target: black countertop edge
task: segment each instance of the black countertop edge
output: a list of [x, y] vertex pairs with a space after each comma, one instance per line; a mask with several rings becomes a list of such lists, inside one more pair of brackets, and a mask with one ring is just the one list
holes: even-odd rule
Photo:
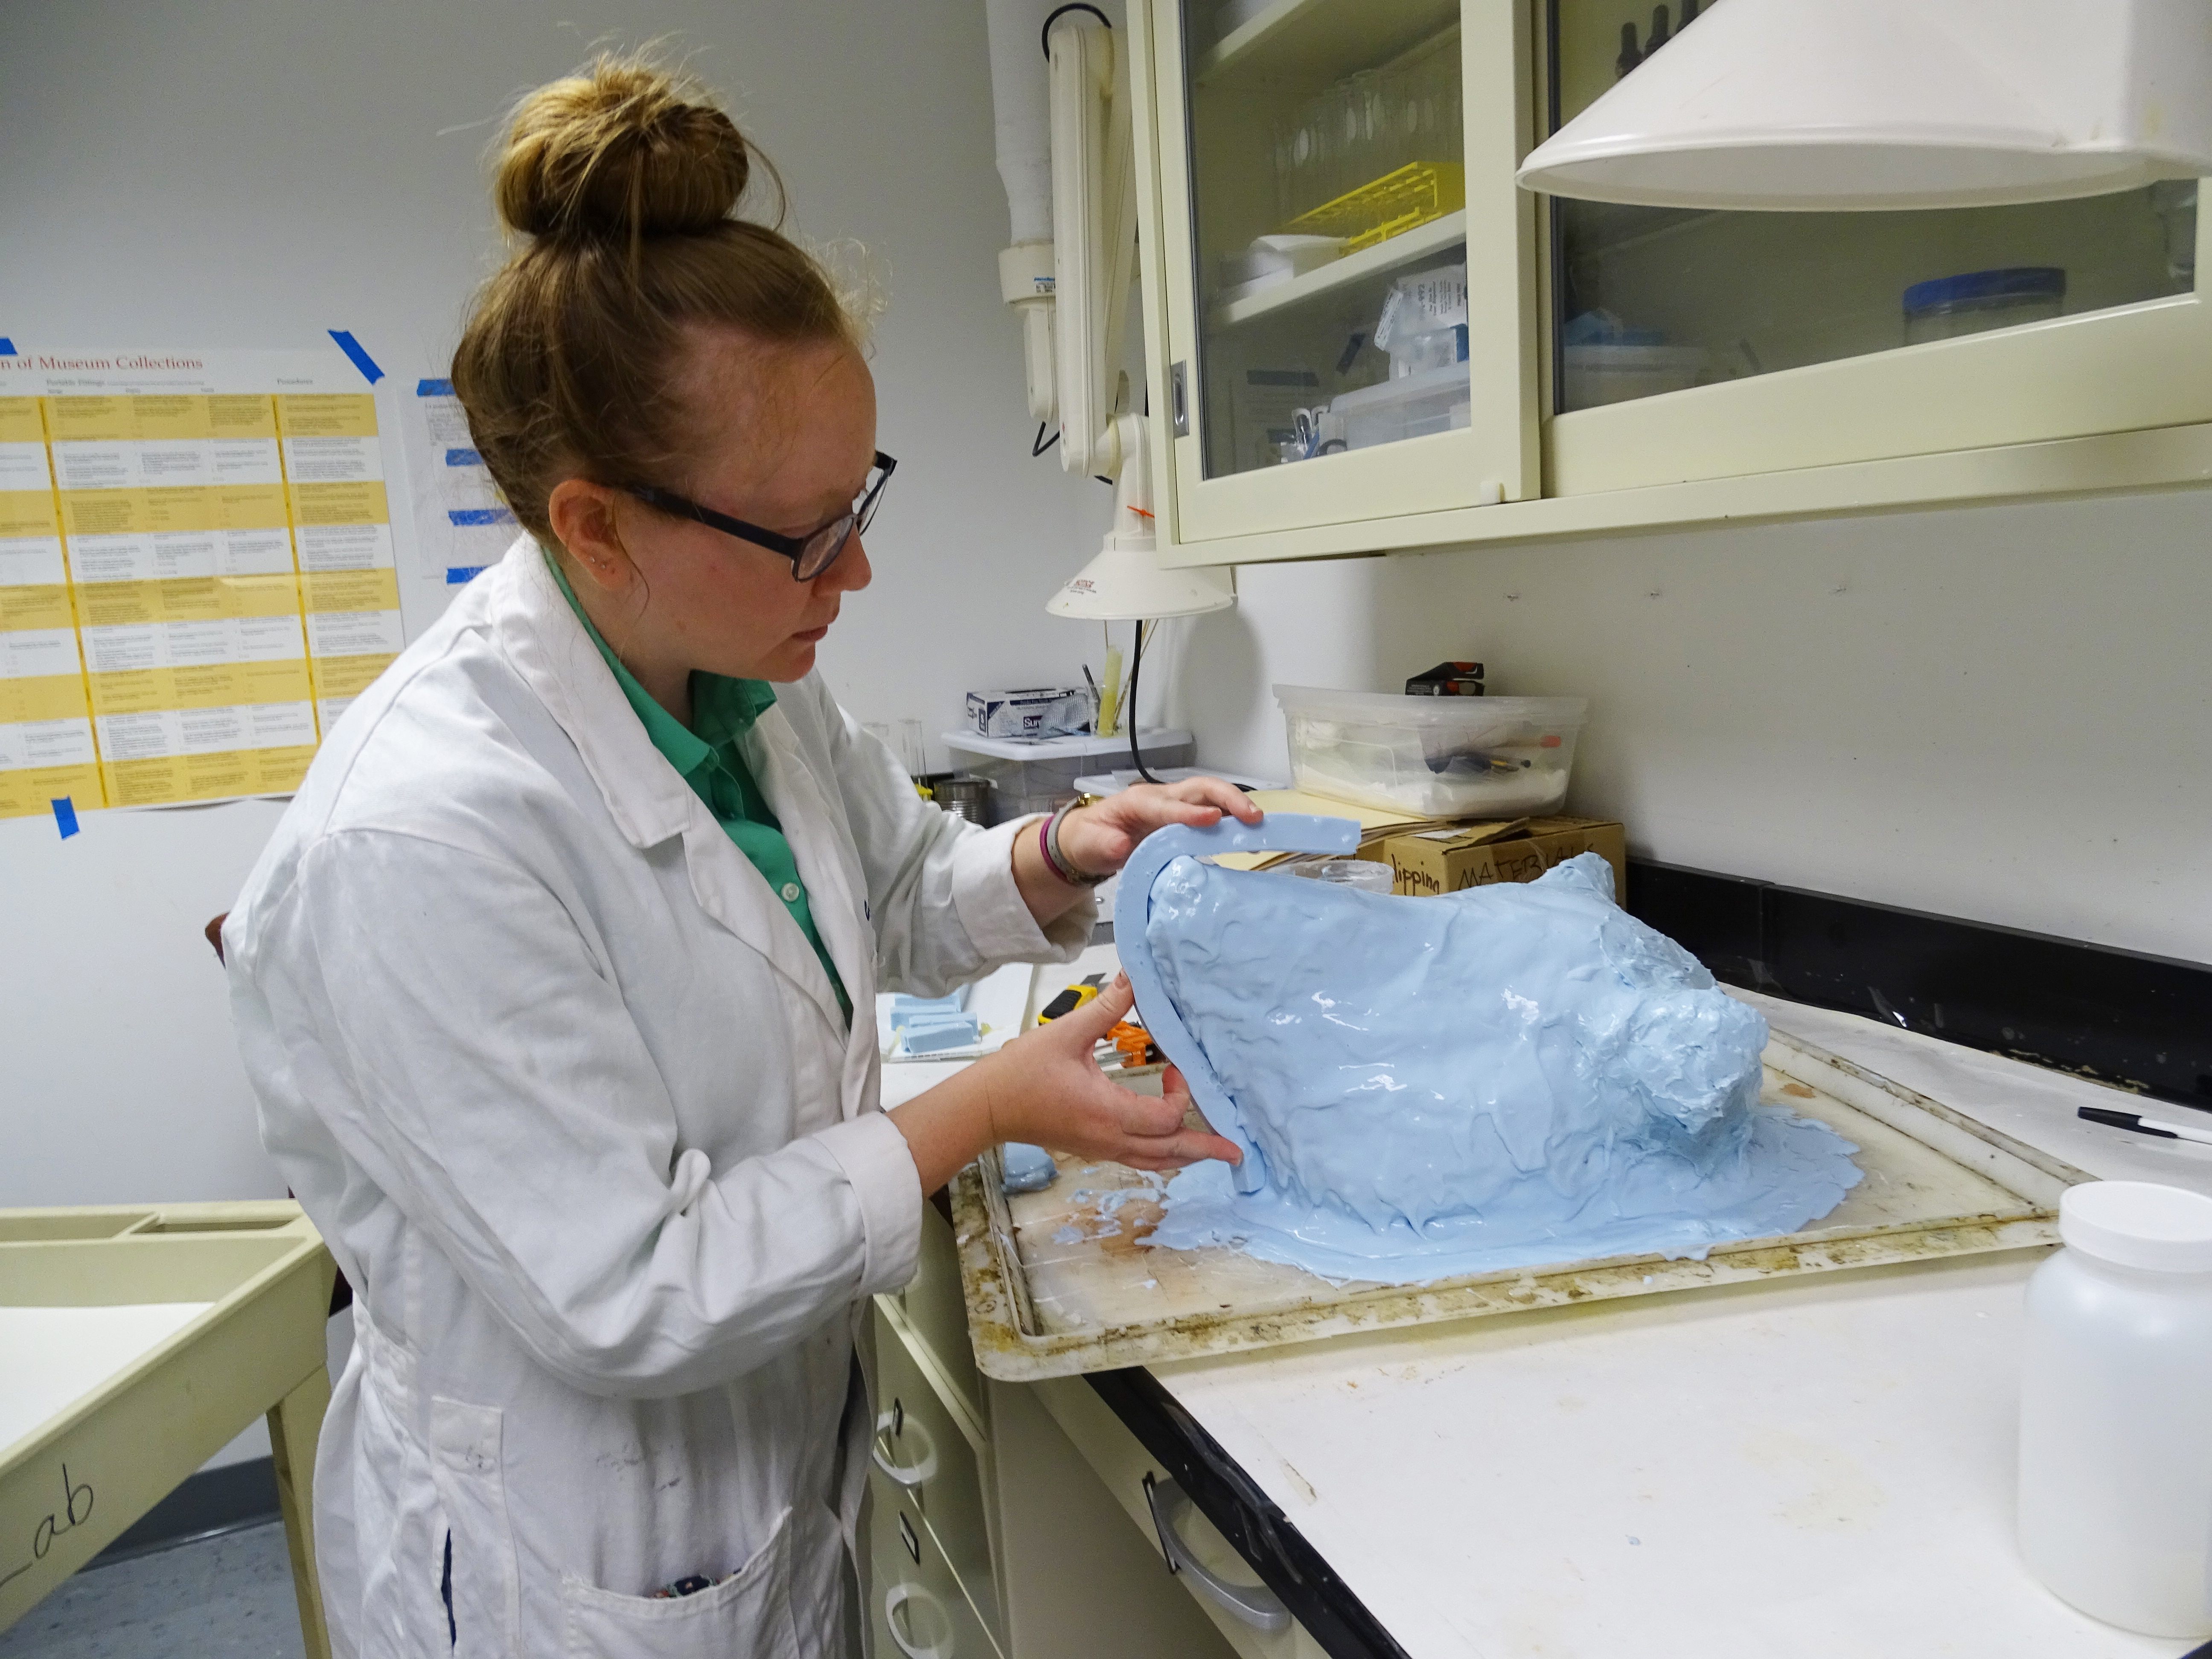
[[1723, 982], [1815, 1006], [1856, 1013], [1918, 1033], [2212, 1112], [2212, 966], [1650, 861], [1630, 861], [1627, 907], [1631, 913], [1685, 946]]
[[1091, 1386], [1332, 1659], [1406, 1659], [1405, 1651], [1244, 1470], [1146, 1369], [1132, 1368], [1088, 1375]]
[[[1629, 860], [1627, 910], [1690, 950], [1722, 982], [1814, 1006], [1854, 1013], [1918, 1033], [2195, 1109], [2212, 1112], [2212, 966], [1654, 861]], [[1111, 943], [1111, 922], [1100, 922], [1093, 939]]]

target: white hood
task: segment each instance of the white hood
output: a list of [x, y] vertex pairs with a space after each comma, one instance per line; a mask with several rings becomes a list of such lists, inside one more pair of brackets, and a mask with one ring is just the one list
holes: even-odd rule
[[1528, 156], [1518, 173], [1522, 186], [1555, 195], [1655, 206], [1784, 210], [1884, 209], [1981, 205], [2096, 195], [2212, 173], [2212, 7], [2198, 0], [1726, 0], [1704, 13]]

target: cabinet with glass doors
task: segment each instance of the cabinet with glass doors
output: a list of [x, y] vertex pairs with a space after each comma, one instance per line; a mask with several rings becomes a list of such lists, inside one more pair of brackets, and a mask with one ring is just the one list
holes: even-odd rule
[[1650, 523], [2179, 482], [2212, 464], [2212, 313], [2197, 298], [2197, 185], [2189, 181], [2075, 201], [1979, 210], [1812, 214], [1643, 209], [1529, 196], [1512, 179], [1528, 149], [1690, 28], [1711, 0], [1132, 0], [1149, 358], [1169, 561], [1191, 564], [1555, 534]]
[[1176, 527], [1184, 540], [1466, 507], [1534, 492], [1535, 436], [1517, 395], [1475, 397], [1474, 386], [1534, 386], [1535, 356], [1521, 327], [1530, 210], [1513, 188], [1514, 131], [1527, 118], [1516, 8], [1479, 0], [1198, 0], [1150, 9], [1151, 41], [1135, 43], [1156, 100], [1155, 203], [1168, 223], [1147, 269], [1157, 344], [1164, 344]]

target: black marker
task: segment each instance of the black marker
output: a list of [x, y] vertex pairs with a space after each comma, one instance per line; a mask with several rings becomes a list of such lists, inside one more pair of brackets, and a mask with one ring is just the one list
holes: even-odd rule
[[2168, 1121], [2144, 1117], [2136, 1114], [2094, 1107], [2081, 1107], [2077, 1115], [2082, 1119], [2151, 1136], [2212, 1145], [2212, 1131]]

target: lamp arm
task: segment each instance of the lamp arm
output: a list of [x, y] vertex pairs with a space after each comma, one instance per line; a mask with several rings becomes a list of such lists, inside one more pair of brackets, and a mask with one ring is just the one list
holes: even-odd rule
[[1121, 258], [1121, 246], [1133, 235], [1133, 173], [1127, 99], [1115, 99], [1116, 56], [1112, 33], [1089, 10], [1065, 9], [1048, 30], [1049, 122], [1051, 136], [1054, 353], [1063, 468], [1072, 472], [1114, 476], [1109, 465], [1116, 364], [1109, 349], [1119, 340], [1134, 258]]

